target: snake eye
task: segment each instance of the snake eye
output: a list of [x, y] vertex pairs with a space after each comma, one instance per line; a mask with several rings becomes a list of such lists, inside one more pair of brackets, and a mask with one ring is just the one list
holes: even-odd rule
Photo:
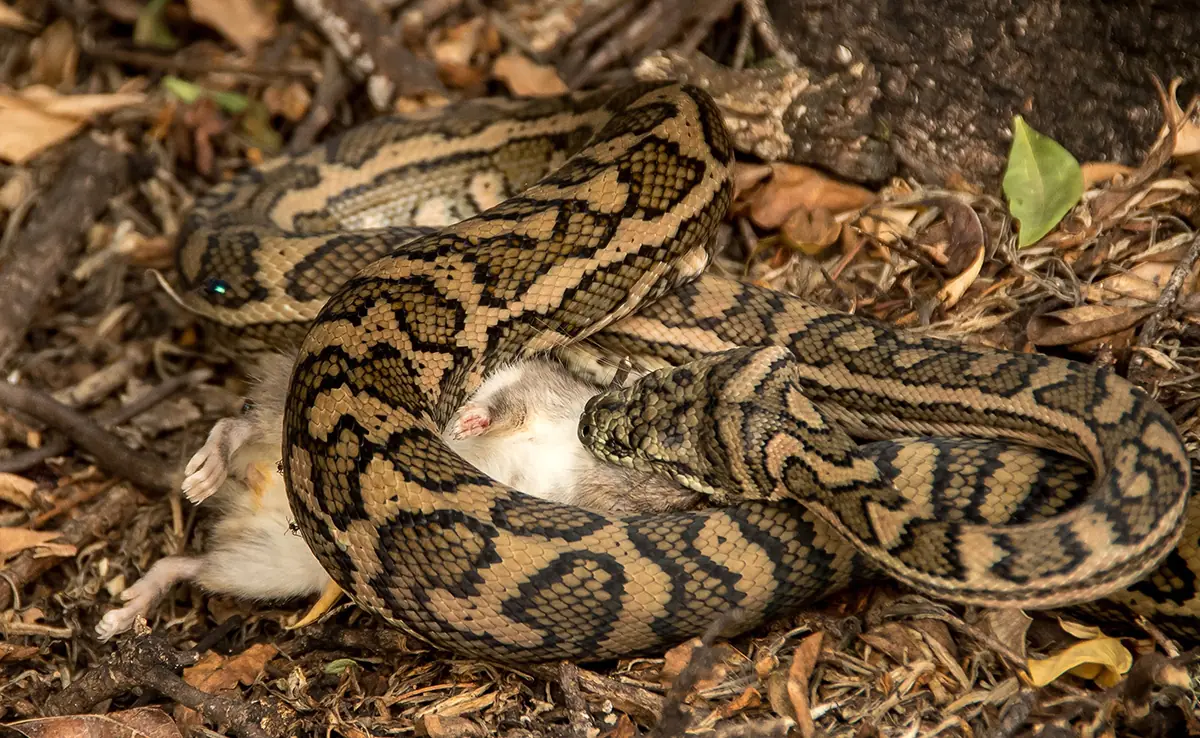
[[204, 284], [204, 289], [211, 295], [224, 295], [228, 293], [231, 288], [230, 284], [223, 280], [211, 276]]
[[580, 425], [578, 432], [581, 440], [586, 442], [592, 439], [594, 431], [594, 427], [589, 423], [584, 423]]

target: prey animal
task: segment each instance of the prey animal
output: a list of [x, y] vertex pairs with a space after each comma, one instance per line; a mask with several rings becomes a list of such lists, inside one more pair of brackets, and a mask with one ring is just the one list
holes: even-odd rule
[[[292, 525], [284, 481], [277, 469], [281, 455], [283, 406], [293, 357], [275, 354], [261, 362], [247, 415], [217, 421], [203, 446], [186, 465], [182, 491], [193, 505], [210, 500], [215, 512], [208, 549], [198, 556], [169, 556], [157, 561], [143, 577], [120, 594], [125, 606], [106, 613], [96, 630], [103, 641], [131, 628], [138, 615], [145, 615], [173, 585], [190, 580], [209, 592], [265, 602], [321, 594], [321, 598], [294, 628], [317, 619], [341, 594]], [[579, 419], [587, 404], [602, 388], [578, 378], [560, 363], [545, 357], [520, 361], [493, 372], [448, 423], [442, 434], [451, 448], [484, 473], [527, 494], [596, 511], [640, 513], [694, 509], [703, 498], [664, 475], [631, 469], [598, 458], [584, 447], [578, 437]]]

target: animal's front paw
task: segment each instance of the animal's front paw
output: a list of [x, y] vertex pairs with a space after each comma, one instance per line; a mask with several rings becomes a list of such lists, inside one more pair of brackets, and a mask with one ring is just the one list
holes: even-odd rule
[[250, 437], [252, 425], [248, 420], [227, 418], [216, 422], [204, 445], [190, 460], [184, 470], [185, 476], [181, 486], [182, 491], [187, 499], [194, 504], [199, 504], [216, 492], [229, 476], [229, 462], [233, 455]]
[[461, 440], [481, 435], [487, 432], [491, 424], [491, 415], [489, 409], [483, 406], [470, 404], [461, 409], [452, 419], [445, 434], [452, 440]]

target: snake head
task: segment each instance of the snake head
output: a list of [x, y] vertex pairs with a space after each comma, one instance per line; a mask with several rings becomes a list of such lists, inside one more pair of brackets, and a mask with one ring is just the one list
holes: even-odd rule
[[635, 457], [631, 442], [627, 391], [618, 389], [603, 392], [589, 399], [580, 417], [577, 434], [582, 445], [596, 457], [609, 462], [625, 466]]

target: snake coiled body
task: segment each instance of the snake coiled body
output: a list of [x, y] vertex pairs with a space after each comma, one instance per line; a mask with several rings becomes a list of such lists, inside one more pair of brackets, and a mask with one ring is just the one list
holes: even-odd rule
[[[1153, 576], [1121, 596], [1140, 609], [1185, 619], [1200, 609], [1195, 583], [1200, 560], [1194, 547], [1175, 550], [1187, 509], [1190, 468], [1172, 418], [1142, 392], [1109, 372], [1073, 363], [907, 337], [860, 318], [829, 312], [782, 294], [703, 275], [714, 230], [728, 208], [733, 154], [718, 111], [704, 92], [683, 85], [642, 86], [535, 101], [469, 103], [421, 118], [376, 120], [304, 155], [279, 159], [212, 190], [188, 218], [179, 250], [179, 272], [189, 304], [250, 349], [300, 345], [285, 416], [284, 470], [294, 515], [306, 541], [337, 583], [361, 606], [444, 648], [503, 660], [598, 659], [646, 651], [700, 632], [734, 606], [746, 615], [739, 625], [749, 628], [847, 584], [857, 552], [917, 588], [958, 601], [1047, 607], [1093, 599], [1132, 585], [1165, 558], [1171, 577]], [[761, 501], [679, 514], [613, 517], [530, 498], [492, 481], [451, 452], [438, 435], [447, 418], [490, 371], [508, 362], [553, 349], [570, 352], [582, 339], [655, 367], [679, 364], [738, 347], [782, 346], [795, 357], [791, 382], [813, 410], [792, 408], [795, 417], [860, 439], [921, 435], [1013, 440], [1083, 457], [1098, 475], [1088, 495], [1056, 516], [1008, 524], [1003, 498], [964, 498], [960, 520], [943, 516], [920, 473], [885, 475], [853, 448], [815, 478], [836, 483], [836, 493], [808, 501]], [[917, 469], [933, 445], [899, 442], [892, 461]], [[782, 464], [797, 445], [783, 433], [766, 446], [745, 449]]]

